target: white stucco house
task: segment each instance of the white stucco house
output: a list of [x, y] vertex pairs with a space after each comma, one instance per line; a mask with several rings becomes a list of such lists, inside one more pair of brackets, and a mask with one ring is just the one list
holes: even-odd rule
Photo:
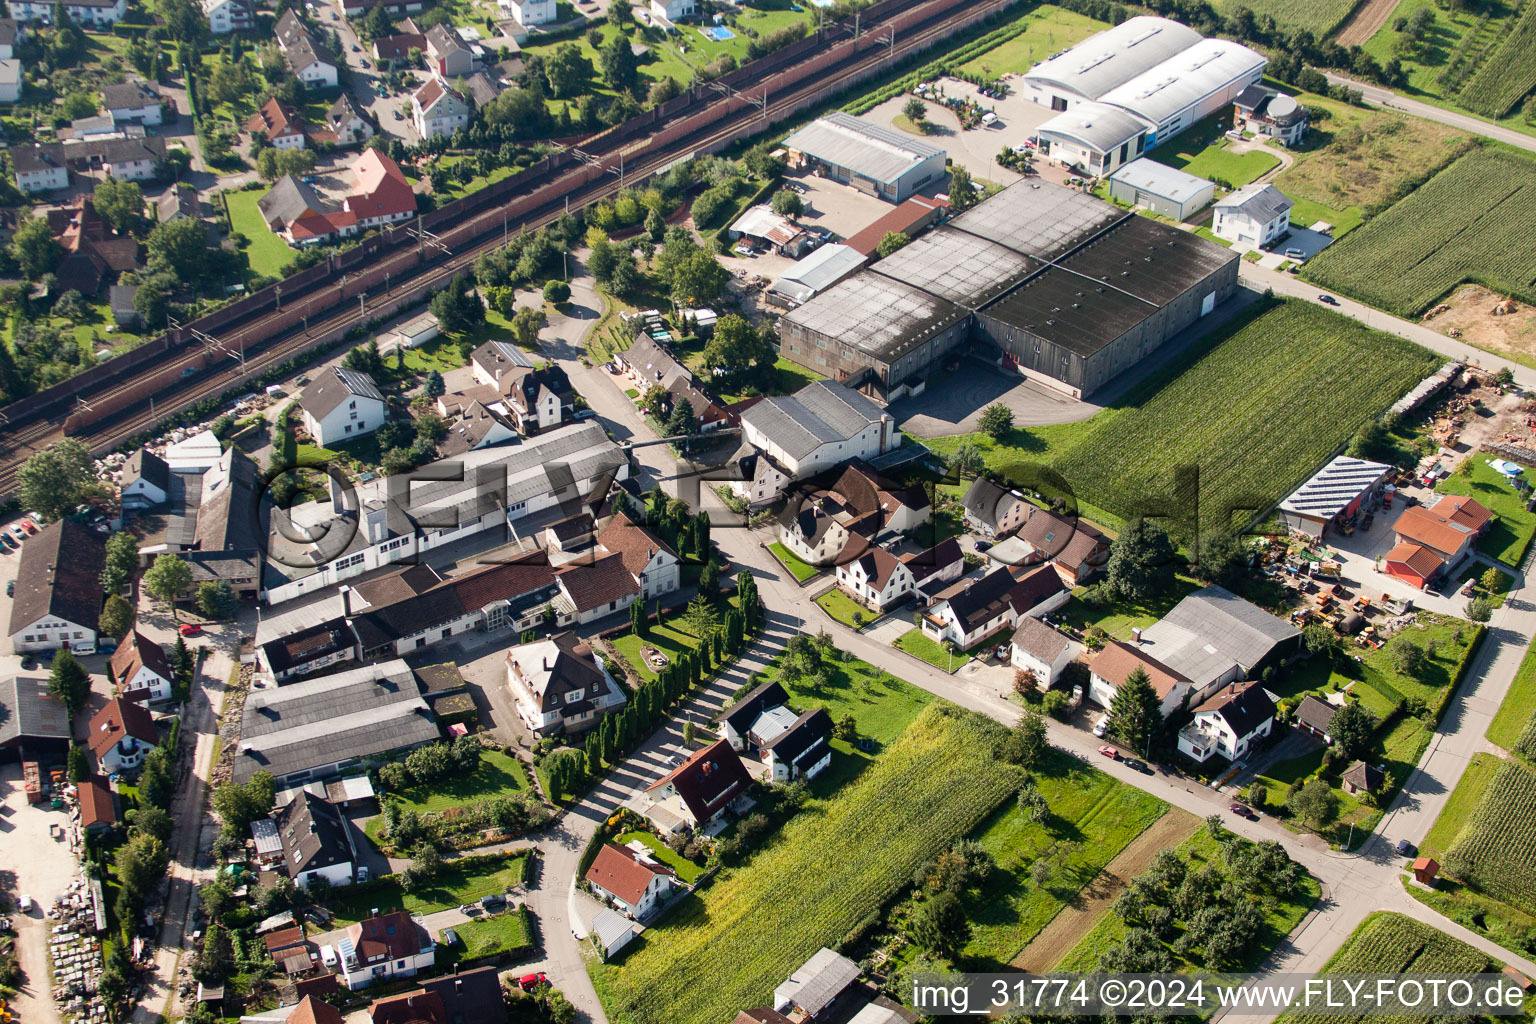
[[1273, 185], [1265, 183], [1245, 185], [1215, 203], [1212, 230], [1218, 237], [1256, 247], [1268, 244], [1284, 235], [1290, 229], [1290, 216], [1294, 203]]
[[574, 633], [565, 632], [550, 638], [512, 647], [506, 655], [506, 683], [523, 724], [538, 736], [583, 732], [599, 722], [603, 716], [625, 704], [626, 697], [592, 647], [577, 638]]
[[88, 746], [96, 757], [99, 773], [105, 775], [137, 772], [142, 766], [145, 755], [159, 743], [152, 716], [143, 705], [120, 698], [114, 698], [90, 719], [88, 730]]
[[857, 558], [837, 566], [836, 577], [838, 584], [864, 604], [878, 613], [912, 597], [917, 585], [912, 572], [904, 562], [885, 548], [874, 547]]
[[374, 431], [386, 421], [387, 406], [383, 395], [369, 374], [332, 365], [320, 372], [301, 394], [299, 404], [306, 429], [321, 447], [352, 440]]
[[293, 800], [277, 809], [271, 816], [283, 849], [283, 863], [291, 879], [301, 889], [307, 889], [314, 878], [322, 878], [332, 885], [345, 885], [353, 882], [357, 856], [348, 821], [338, 808], [327, 800], [306, 790], [300, 790]]
[[683, 19], [696, 16], [699, 12], [699, 5], [697, 0], [651, 0], [650, 9], [652, 16], [674, 23]]
[[775, 501], [788, 481], [805, 479], [852, 459], [873, 460], [901, 446], [901, 434], [894, 418], [860, 393], [828, 379], [813, 383], [790, 396], [763, 399], [741, 414], [742, 440], [758, 452], [754, 477], [732, 482], [733, 490], [754, 505]]
[[[62, 6], [69, 17], [75, 25], [98, 26], [108, 26], [122, 20], [126, 13], [127, 0], [71, 0]], [[10, 17], [19, 22], [37, 22], [47, 25], [53, 24], [54, 3], [49, 0], [14, 0], [8, 5]]]
[[1009, 663], [1016, 669], [1032, 672], [1040, 689], [1047, 689], [1054, 684], [1067, 664], [1076, 656], [1076, 645], [1058, 630], [1035, 617], [1024, 617], [1013, 634]]
[[557, 16], [557, 5], [555, 0], [501, 0], [501, 6], [509, 12], [520, 26], [529, 27], [546, 24], [555, 20]]
[[172, 695], [175, 675], [163, 647], [134, 630], [119, 645], [109, 660], [109, 669], [120, 696], [129, 701], [147, 702], [168, 700]]
[[347, 928], [345, 934], [335, 944], [338, 965], [336, 973], [347, 988], [353, 990], [364, 988], [378, 980], [411, 977], [435, 964], [435, 942], [423, 923], [403, 910], [362, 921]]
[[1090, 680], [1089, 699], [1107, 709], [1119, 688], [1137, 667], [1146, 673], [1150, 683], [1159, 698], [1161, 711], [1165, 718], [1179, 709], [1192, 693], [1191, 683], [1186, 677], [1162, 664], [1132, 644], [1110, 640], [1090, 663]]
[[146, 126], [160, 126], [163, 121], [163, 110], [161, 98], [150, 86], [138, 81], [129, 81], [120, 84], [104, 86], [102, 90], [102, 101], [114, 124], [134, 123]]
[[1200, 764], [1217, 755], [1236, 762], [1248, 754], [1257, 743], [1272, 733], [1276, 710], [1275, 698], [1257, 683], [1231, 685], [1195, 709], [1193, 720], [1178, 733], [1179, 751]]
[[452, 134], [456, 130], [464, 127], [469, 123], [470, 106], [459, 93], [437, 78], [432, 78], [412, 94], [412, 118], [413, 124], [421, 138], [428, 139]]
[[648, 853], [606, 842], [600, 849], [584, 877], [596, 895], [630, 917], [638, 919], [646, 916], [680, 884], [675, 872], [670, 868], [658, 862]]
[[76, 653], [92, 653], [96, 650], [98, 624], [104, 598], [99, 580], [105, 560], [103, 536], [74, 520], [62, 520], [45, 526], [24, 542], [19, 558], [11, 609], [10, 632], [13, 651], [18, 654], [55, 650], [66, 646]]

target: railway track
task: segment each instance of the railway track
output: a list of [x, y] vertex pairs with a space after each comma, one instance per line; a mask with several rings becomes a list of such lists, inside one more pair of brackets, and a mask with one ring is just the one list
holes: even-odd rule
[[[480, 255], [500, 247], [511, 230], [534, 230], [554, 222], [570, 208], [581, 208], [649, 178], [692, 154], [707, 153], [763, 130], [880, 69], [929, 48], [953, 32], [956, 20], [974, 21], [1013, 5], [1019, 0], [985, 0], [979, 3], [920, 0], [891, 10], [883, 22], [865, 25], [859, 39], [895, 39], [880, 46], [852, 47], [837, 63], [776, 95], [768, 85], [721, 97], [673, 116], [674, 123], [718, 108], [723, 112], [701, 129], [654, 148], [643, 138], [611, 147], [609, 154], [560, 173], [537, 191], [550, 190], [547, 200], [509, 221], [493, 207], [472, 214], [468, 235], [461, 225], [443, 232], [458, 237], [446, 253], [416, 234], [417, 247], [397, 246], [367, 269], [369, 275], [388, 274], [384, 288], [347, 290], [347, 278], [284, 302], [279, 313], [289, 316], [302, 307], [302, 326], [274, 335], [263, 330], [266, 314], [219, 332], [217, 357], [209, 347], [192, 345], [131, 377], [108, 382], [68, 410], [0, 430], [0, 494], [15, 493], [18, 468], [32, 453], [62, 438], [65, 418], [76, 409], [89, 413], [94, 405], [108, 407], [141, 386], [146, 376], [171, 368], [194, 371], [148, 399], [96, 419], [73, 433], [99, 454], [154, 426], [172, 412], [228, 392], [244, 379], [291, 360], [329, 336], [367, 318], [383, 304], [408, 293], [441, 288], [456, 274], [465, 274]], [[889, 24], [913, 11], [929, 11], [894, 34]], [[817, 58], [813, 56], [775, 72], [781, 75]], [[410, 233], [417, 229], [409, 225], [389, 230]], [[829, 46], [845, 44], [849, 33]]]

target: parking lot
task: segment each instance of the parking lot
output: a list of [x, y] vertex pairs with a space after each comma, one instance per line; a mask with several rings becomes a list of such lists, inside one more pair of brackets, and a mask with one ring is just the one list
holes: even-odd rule
[[[67, 811], [50, 809], [48, 803], [28, 804], [21, 782], [21, 770], [19, 764], [0, 765], [0, 785], [5, 791], [0, 810], [0, 834], [6, 854], [0, 873], [0, 885], [7, 897], [4, 915], [10, 917], [17, 932], [20, 961], [27, 980], [16, 996], [12, 1019], [53, 1024], [61, 1019], [48, 989], [47, 949], [51, 923], [43, 913], [67, 888], [77, 875], [77, 863], [64, 841], [50, 836], [49, 825], [67, 825]], [[29, 895], [37, 905], [27, 915], [15, 911], [17, 897]]]
[[921, 395], [899, 399], [888, 408], [902, 429], [918, 437], [935, 437], [978, 431], [981, 410], [994, 403], [1001, 403], [1013, 411], [1015, 426], [1023, 427], [1083, 421], [1100, 410], [1097, 404], [1077, 400], [1044, 385], [1004, 372], [994, 365], [974, 358], [965, 361], [958, 372], [934, 380]]

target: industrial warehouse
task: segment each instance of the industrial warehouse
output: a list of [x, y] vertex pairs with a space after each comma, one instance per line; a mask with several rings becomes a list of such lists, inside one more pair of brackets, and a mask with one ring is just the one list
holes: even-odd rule
[[1079, 399], [1100, 389], [1226, 300], [1237, 287], [1239, 256], [1192, 234], [1129, 213], [1078, 191], [1038, 181], [1023, 180], [784, 315], [779, 322], [782, 353], [790, 359], [886, 402], [919, 391], [944, 356], [969, 341], [986, 341], [1000, 349], [1002, 366]]

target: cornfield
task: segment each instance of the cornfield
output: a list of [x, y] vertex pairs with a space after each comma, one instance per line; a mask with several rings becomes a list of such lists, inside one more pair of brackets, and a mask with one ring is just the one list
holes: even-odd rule
[[976, 827], [986, 815], [1018, 789], [1024, 773], [992, 757], [1002, 728], [982, 717], [942, 703], [927, 707], [888, 750], [838, 795], [803, 809], [761, 853], [705, 889], [645, 934], [644, 942], [618, 966], [594, 973], [609, 1017], [618, 1024], [709, 1024], [732, 1019], [739, 1010], [770, 1002], [772, 990], [821, 947], [834, 945], [911, 882], [915, 869]]
[[[1305, 266], [1306, 278], [1402, 316], [1416, 316], [1464, 281], [1476, 281], [1496, 291], [1536, 303], [1536, 248], [1529, 243], [1536, 231], [1536, 159], [1510, 152], [1482, 150], [1463, 156], [1392, 207], [1321, 252]], [[1536, 62], [1529, 62], [1536, 76]]]
[[[1199, 514], [1202, 529], [1226, 529], [1242, 523], [1281, 498], [1310, 474], [1369, 418], [1376, 415], [1433, 370], [1437, 360], [1423, 349], [1307, 303], [1287, 301], [1242, 325], [1195, 361], [1181, 360], [1172, 379], [1154, 378], [1125, 402], [1095, 417], [1092, 429], [1054, 464], [1081, 498], [1128, 520], [1142, 513], [1190, 516], [1191, 503], [1175, 496], [1175, 472], [1180, 466], [1197, 465]], [[1190, 521], [1187, 517], [1178, 531], [1188, 539]]]
[[1532, 913], [1536, 913], [1536, 772], [1512, 759], [1501, 767], [1446, 859], [1446, 871], [1489, 895]]
[[1527, 2], [1521, 14], [1493, 52], [1463, 86], [1457, 99], [1465, 108], [1492, 118], [1502, 118], [1536, 86], [1536, 60], [1531, 59], [1536, 50], [1536, 3]]

